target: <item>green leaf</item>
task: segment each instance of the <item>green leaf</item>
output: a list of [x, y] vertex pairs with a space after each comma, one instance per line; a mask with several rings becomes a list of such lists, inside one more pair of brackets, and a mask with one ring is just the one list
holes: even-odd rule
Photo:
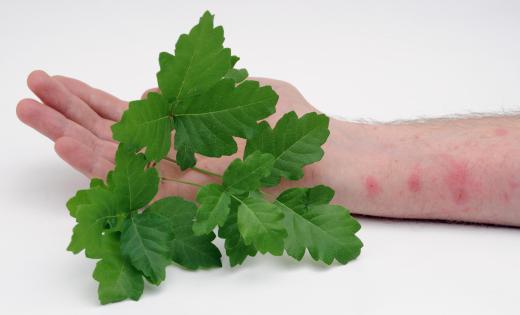
[[223, 186], [215, 184], [210, 184], [205, 186], [200, 189], [197, 195], [197, 200], [200, 206], [197, 212], [196, 221], [193, 227], [195, 234], [199, 235], [211, 232], [217, 225], [223, 226], [229, 213], [229, 206], [232, 195], [241, 195], [257, 189], [261, 186], [260, 180], [264, 177], [270, 174], [274, 159], [271, 154], [263, 154], [259, 152], [251, 155], [244, 161], [237, 159], [232, 162], [224, 173], [223, 178]]
[[221, 254], [218, 249], [212, 242], [215, 237], [215, 233], [209, 233], [205, 235], [195, 236], [192, 230], [193, 221], [196, 211], [196, 206], [191, 202], [185, 200], [179, 197], [168, 197], [157, 201], [145, 211], [149, 215], [160, 217], [162, 221], [170, 230], [174, 235], [174, 237], [170, 244], [170, 254], [173, 261], [186, 268], [194, 270], [200, 268], [221, 267]]
[[197, 211], [196, 220], [193, 225], [193, 230], [196, 235], [208, 234], [218, 225], [223, 226], [229, 213], [229, 206], [231, 199], [230, 195], [224, 190], [222, 186], [215, 184], [209, 184], [199, 189], [197, 196], [197, 201], [200, 205]]
[[121, 121], [112, 126], [113, 138], [118, 141], [124, 143], [133, 149], [138, 150], [146, 147], [146, 156], [148, 160], [160, 161], [169, 152], [171, 141], [171, 133], [173, 129], [173, 121], [171, 111], [171, 105], [159, 94], [153, 92], [148, 94], [146, 99], [134, 101], [130, 102], [129, 107], [123, 114]]
[[144, 286], [144, 282], [142, 276], [138, 270], [134, 268], [131, 264], [122, 257], [119, 251], [120, 244], [119, 235], [115, 233], [109, 233], [103, 237], [105, 243], [108, 248], [104, 251], [103, 258], [96, 265], [93, 275], [94, 279], [99, 282], [98, 295], [101, 304], [106, 304], [121, 301], [129, 298], [133, 300], [138, 300], [143, 292]]
[[256, 255], [257, 251], [253, 245], [246, 245], [240, 234], [238, 227], [237, 219], [238, 207], [241, 204], [236, 200], [232, 198], [230, 209], [231, 209], [225, 224], [218, 230], [219, 237], [225, 239], [225, 247], [226, 253], [229, 258], [231, 267], [242, 264], [248, 256], [254, 257]]
[[247, 157], [244, 161], [237, 159], [230, 164], [223, 175], [223, 185], [226, 189], [228, 191], [233, 194], [241, 194], [256, 190], [261, 187], [261, 179], [262, 179], [270, 174], [272, 170], [274, 162], [274, 157], [270, 154], [263, 154], [259, 152], [255, 152]]
[[182, 34], [176, 44], [175, 51], [175, 56], [168, 53], [161, 53], [159, 60], [161, 69], [157, 74], [158, 85], [162, 93], [170, 103], [188, 96], [201, 93], [212, 86], [224, 76], [232, 66], [231, 65], [232, 59], [230, 50], [223, 47], [224, 35], [222, 26], [214, 27], [213, 22], [213, 15], [206, 11], [196, 26], [192, 28], [189, 34]]
[[77, 225], [74, 227], [71, 241], [67, 249], [75, 254], [80, 252], [85, 248], [85, 255], [90, 258], [100, 258], [102, 254], [102, 244], [101, 242], [104, 230], [108, 228], [115, 223], [120, 215], [116, 210], [121, 208], [115, 195], [110, 191], [101, 187], [95, 187], [90, 189], [88, 195], [91, 203], [80, 205], [76, 210], [76, 217]]
[[[66, 205], [69, 211], [69, 213], [72, 217], [76, 218], [76, 214], [78, 207], [82, 205], [91, 203], [90, 194], [91, 189], [87, 189], [83, 190], [78, 190], [75, 196], [70, 199], [69, 200]], [[106, 187], [104, 183], [101, 179], [93, 178], [90, 184], [90, 188], [101, 187]]]
[[248, 197], [241, 202], [241, 204], [238, 209], [237, 221], [239, 230], [246, 244], [253, 244], [257, 250], [263, 253], [269, 252], [274, 255], [282, 255], [284, 248], [284, 238], [288, 235], [283, 224], [283, 220], [284, 214], [278, 207], [268, 202], [261, 198], [255, 197]]
[[133, 215], [126, 219], [123, 225], [121, 237], [121, 254], [130, 261], [135, 268], [142, 272], [150, 283], [157, 285], [165, 279], [165, 267], [170, 264], [169, 253], [169, 245], [173, 238], [171, 231], [165, 227], [165, 222], [159, 216], [149, 215], [146, 211], [140, 214]]
[[[206, 156], [217, 157], [224, 155], [231, 155], [237, 151], [237, 145], [233, 137], [251, 138], [257, 128], [257, 121], [265, 118], [274, 113], [278, 96], [269, 86], [260, 87], [257, 81], [245, 81], [236, 87], [232, 79], [223, 79], [216, 84], [206, 93], [185, 99], [174, 108], [175, 146], [178, 151], [177, 155], [178, 161], [193, 160], [193, 153], [199, 153]], [[178, 163], [184, 169], [190, 166]]]
[[116, 168], [111, 176], [110, 187], [125, 206], [125, 210], [130, 211], [140, 209], [145, 206], [151, 201], [158, 191], [159, 177], [157, 170], [153, 168], [145, 170], [147, 160], [143, 154], [137, 154], [128, 150], [124, 144], [120, 144], [116, 156]]
[[[214, 27], [213, 16], [207, 11], [188, 34], [181, 35], [176, 44], [174, 54], [164, 52], [159, 55], [160, 68], [157, 77], [160, 93], [150, 93], [142, 100], [130, 102], [120, 121], [112, 125], [113, 139], [120, 142], [115, 161], [115, 169], [108, 172], [106, 180], [94, 179], [89, 189], [79, 191], [67, 203], [68, 211], [77, 221], [68, 250], [78, 253], [84, 250], [86, 257], [100, 259], [92, 276], [99, 282], [98, 295], [102, 304], [129, 299], [138, 300], [143, 292], [144, 279], [158, 286], [165, 278], [165, 268], [173, 261], [187, 269], [221, 267], [221, 253], [213, 243], [215, 227], [219, 226], [218, 235], [225, 240], [224, 245], [231, 266], [242, 264], [248, 256], [255, 256], [258, 252], [282, 255], [284, 251], [300, 261], [307, 250], [314, 259], [330, 264], [335, 260], [345, 264], [359, 255], [362, 244], [355, 234], [361, 228], [344, 207], [329, 204], [334, 196], [332, 189], [324, 186], [288, 189], [273, 202], [267, 201], [260, 190], [261, 186], [276, 186], [282, 178], [296, 180], [304, 177], [303, 167], [321, 159], [324, 153], [321, 147], [329, 135], [327, 116], [309, 113], [299, 118], [294, 112], [284, 115], [273, 128], [263, 120], [275, 112], [278, 96], [269, 85], [261, 87], [259, 82], [247, 80], [248, 72], [235, 66], [240, 59], [223, 46], [224, 34], [222, 27]], [[158, 191], [160, 177], [155, 167], [171, 150], [172, 133], [174, 129], [176, 160], [182, 171], [197, 164], [196, 156], [220, 157], [237, 153], [238, 147], [235, 137], [247, 139], [243, 159], [234, 160], [223, 173], [221, 185], [209, 184], [199, 190], [197, 197], [200, 207], [179, 197], [167, 197], [150, 204]]]
[[325, 142], [329, 134], [328, 127], [329, 120], [327, 116], [314, 113], [307, 113], [300, 118], [293, 112], [289, 112], [281, 118], [273, 129], [266, 123], [261, 123], [257, 134], [254, 138], [247, 141], [245, 152], [246, 157], [254, 152], [258, 150], [265, 153], [271, 153], [275, 159], [273, 170], [270, 176], [262, 181], [267, 186], [276, 186], [280, 181], [281, 176], [291, 180], [297, 180], [303, 178], [303, 166], [307, 165], [320, 160], [324, 153], [321, 147]]
[[68, 202], [67, 206], [72, 216], [76, 218], [77, 224], [73, 231], [73, 235], [68, 250], [77, 253], [85, 249], [87, 257], [100, 258], [100, 240], [105, 230], [120, 230], [122, 223], [130, 211], [139, 209], [146, 205], [157, 193], [159, 177], [155, 169], [144, 170], [146, 160], [143, 155], [128, 151], [124, 145], [120, 145], [116, 155], [116, 168], [108, 174], [108, 187], [99, 179], [92, 180], [90, 189], [80, 191]]
[[224, 78], [228, 78], [232, 79], [235, 83], [239, 83], [245, 80], [249, 75], [248, 76], [248, 71], [245, 69], [230, 69], [226, 74], [224, 77]]
[[232, 55], [230, 61], [231, 65], [229, 66], [233, 67], [237, 64], [240, 59], [238, 56], [234, 55]]
[[176, 151], [177, 149], [176, 157], [177, 163], [181, 169], [181, 170], [185, 170], [196, 165], [196, 160], [193, 149], [189, 144], [190, 143], [186, 143], [184, 144], [180, 144], [176, 145]]
[[354, 235], [360, 228], [359, 224], [349, 213], [347, 209], [341, 206], [328, 204], [334, 195], [334, 191], [326, 186], [318, 186], [311, 188], [292, 188], [285, 191], [277, 198], [277, 203], [285, 215], [284, 224], [289, 236], [285, 240], [285, 247], [288, 254], [298, 260], [302, 259], [306, 248], [314, 259], [322, 261], [327, 264], [331, 264], [334, 259], [343, 264], [358, 257], [363, 243]]

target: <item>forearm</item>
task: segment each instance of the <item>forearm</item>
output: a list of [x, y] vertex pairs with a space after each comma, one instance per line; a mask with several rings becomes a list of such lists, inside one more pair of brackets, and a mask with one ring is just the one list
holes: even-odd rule
[[418, 123], [376, 125], [345, 122], [336, 120], [331, 121], [331, 135], [325, 147], [326, 153], [322, 162], [308, 168], [314, 182], [321, 182], [336, 188], [335, 202], [345, 205], [354, 213], [386, 217], [455, 220], [520, 226], [520, 119], [516, 117], [479, 118], [436, 120]]

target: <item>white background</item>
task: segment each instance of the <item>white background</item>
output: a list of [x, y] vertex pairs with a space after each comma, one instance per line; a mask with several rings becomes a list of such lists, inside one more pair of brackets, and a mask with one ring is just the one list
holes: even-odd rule
[[144, 90], [154, 85], [158, 52], [172, 49], [179, 34], [188, 31], [206, 8], [216, 14], [216, 22], [225, 26], [227, 42], [252, 74], [291, 81], [319, 110], [351, 119], [372, 119], [383, 121], [461, 113], [513, 111], [520, 109], [520, 1], [290, 1], [130, 1], [0, 1], [0, 140], [3, 145], [0, 157], [1, 182], [0, 255], [0, 314], [62, 314], [208, 314], [510, 314], [520, 314], [520, 234], [518, 229], [484, 226], [360, 218], [363, 228], [359, 235], [366, 244], [360, 258], [346, 266], [326, 268], [309, 260], [297, 264], [288, 257], [277, 258], [266, 256], [249, 259], [242, 267], [230, 269], [226, 260], [223, 268], [209, 271], [189, 272], [173, 267], [168, 269], [167, 281], [158, 288], [147, 287], [140, 302], [124, 302], [104, 307], [98, 306], [95, 281], [91, 278], [94, 262], [65, 251], [74, 222], [67, 214], [64, 204], [75, 191], [87, 185], [87, 180], [57, 159], [50, 141], [18, 122], [15, 116], [15, 105], [20, 98], [31, 96], [25, 85], [26, 74], [38, 67], [51, 73], [74, 76], [126, 99], [137, 99]]

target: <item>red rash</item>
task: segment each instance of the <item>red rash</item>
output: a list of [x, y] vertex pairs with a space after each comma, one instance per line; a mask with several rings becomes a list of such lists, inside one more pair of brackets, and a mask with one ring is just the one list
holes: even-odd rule
[[508, 134], [508, 130], [502, 128], [498, 128], [494, 130], [495, 135], [501, 137], [506, 136]]
[[374, 197], [380, 193], [381, 191], [381, 189], [378, 182], [377, 181], [373, 176], [367, 176], [365, 180], [365, 188], [367, 192], [368, 197]]
[[509, 204], [511, 199], [511, 197], [509, 193], [505, 192], [504, 192], [502, 196], [503, 197], [503, 201], [507, 204]]
[[408, 190], [411, 192], [416, 193], [420, 191], [421, 189], [421, 182], [419, 169], [416, 166], [408, 178], [407, 182]]
[[450, 160], [449, 165], [447, 170], [447, 174], [444, 179], [445, 183], [450, 191], [451, 193], [453, 202], [458, 205], [462, 205], [468, 201], [468, 180], [469, 174], [467, 164], [467, 162], [461, 162]]

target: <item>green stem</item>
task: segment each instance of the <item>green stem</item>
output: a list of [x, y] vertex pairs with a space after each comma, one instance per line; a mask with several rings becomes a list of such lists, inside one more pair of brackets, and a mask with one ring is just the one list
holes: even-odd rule
[[233, 194], [229, 194], [230, 196], [239, 202], [243, 204], [242, 200], [237, 197]]
[[[220, 178], [223, 176], [205, 169], [199, 168], [194, 166], [190, 168], [197, 172], [210, 176], [218, 177]], [[173, 163], [178, 164], [176, 160], [168, 157], [166, 157], [163, 159]]]
[[[196, 183], [179, 179], [177, 178], [167, 178], [161, 177], [161, 180], [170, 181], [189, 185], [197, 187], [203, 187], [203, 185]], [[194, 167], [192, 169], [196, 171], [204, 174], [218, 177], [222, 177], [223, 176], [206, 170]], [[271, 198], [276, 199], [276, 196], [273, 195], [265, 191], [261, 190], [259, 192], [270, 197]], [[173, 163], [177, 163], [178, 162], [174, 159], [167, 157], [164, 158], [164, 159]], [[242, 203], [242, 200], [232, 194], [229, 195], [241, 203]]]
[[168, 181], [177, 182], [175, 183], [180, 183], [197, 187], [203, 187], [203, 185], [194, 182], [182, 180], [177, 178], [169, 178], [161, 177], [161, 180]]

